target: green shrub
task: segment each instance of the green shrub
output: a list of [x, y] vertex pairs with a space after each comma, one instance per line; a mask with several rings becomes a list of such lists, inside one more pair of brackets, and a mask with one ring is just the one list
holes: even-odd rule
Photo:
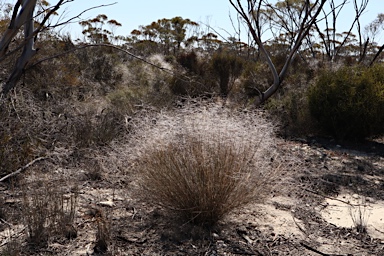
[[247, 98], [252, 98], [260, 95], [260, 93], [266, 90], [270, 85], [274, 81], [270, 81], [271, 73], [267, 65], [263, 63], [259, 62], [253, 62], [249, 61], [244, 69], [244, 77], [242, 83], [243, 90]]
[[308, 106], [308, 98], [306, 97], [307, 91], [303, 88], [298, 88], [294, 91], [292, 90], [283, 94], [282, 95], [278, 94], [274, 97], [270, 98], [266, 103], [265, 107], [268, 112], [273, 120], [275, 120], [279, 123], [278, 130], [279, 135], [285, 138], [293, 137], [296, 138], [304, 138], [313, 134], [317, 132], [314, 122], [315, 123], [309, 111]]
[[343, 67], [336, 71], [324, 71], [319, 77], [315, 85], [309, 91], [309, 103], [310, 111], [313, 116], [318, 122], [321, 129], [339, 139], [351, 139], [358, 140], [384, 133], [384, 66], [378, 65], [370, 68], [360, 67]]
[[225, 97], [227, 96], [232, 89], [235, 81], [242, 73], [243, 69], [245, 65], [245, 61], [234, 53], [226, 50], [218, 51], [211, 57], [210, 64], [213, 73], [219, 85], [220, 90], [220, 94]]
[[216, 86], [212, 78], [212, 73], [210, 70], [208, 63], [204, 58], [199, 56], [193, 51], [189, 52], [181, 53], [177, 58], [177, 62], [179, 65], [179, 72], [185, 75], [175, 75], [170, 81], [169, 87], [171, 92], [175, 95], [181, 96], [185, 96], [196, 97], [210, 95], [217, 93], [215, 89]]

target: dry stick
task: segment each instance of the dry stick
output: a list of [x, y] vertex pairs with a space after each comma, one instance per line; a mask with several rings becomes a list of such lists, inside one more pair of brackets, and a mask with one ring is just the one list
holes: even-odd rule
[[346, 255], [334, 254], [329, 254], [323, 253], [307, 245], [302, 242], [300, 242], [301, 245], [308, 250], [309, 250], [323, 256], [344, 256]]
[[0, 183], [1, 182], [5, 180], [18, 174], [24, 170], [28, 168], [35, 163], [39, 161], [47, 159], [47, 157], [39, 157], [35, 159], [24, 166], [20, 168], [14, 172], [11, 173], [7, 175], [0, 179]]
[[301, 231], [305, 234], [307, 235], [307, 233], [296, 221], [295, 217], [292, 216], [292, 218], [294, 222], [299, 229]]
[[384, 43], [379, 49], [372, 61], [370, 62], [369, 66], [372, 66], [373, 64], [382, 52], [384, 49]]
[[315, 191], [304, 188], [303, 189], [303, 190], [317, 195], [325, 198], [331, 199], [337, 201], [339, 201], [348, 205], [353, 206], [359, 206], [343, 200], [335, 198], [336, 197], [327, 196], [323, 194], [319, 193]]
[[16, 238], [17, 236], [17, 238], [23, 233], [26, 228], [25, 226], [24, 228], [23, 228], [16, 234], [10, 235], [9, 239], [5, 239], [5, 241], [4, 242], [0, 244], [0, 247], [2, 247], [8, 244], [11, 240], [12, 239]]

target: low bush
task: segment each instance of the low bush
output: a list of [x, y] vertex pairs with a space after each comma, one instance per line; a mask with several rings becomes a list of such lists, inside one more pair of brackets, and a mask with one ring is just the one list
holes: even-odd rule
[[277, 95], [269, 99], [265, 106], [266, 109], [270, 115], [270, 117], [273, 121], [277, 121], [278, 125], [278, 134], [285, 138], [304, 138], [312, 135], [318, 133], [313, 119], [308, 108], [308, 100], [306, 96], [307, 91], [302, 88], [298, 89], [295, 93], [290, 91], [282, 95]]
[[84, 113], [82, 118], [78, 118], [73, 122], [72, 127], [73, 138], [75, 145], [79, 148], [85, 148], [93, 146], [101, 146], [106, 145], [119, 136], [121, 132], [124, 128], [123, 123], [123, 118], [122, 114], [114, 109], [106, 108], [98, 114], [96, 114], [91, 110], [88, 112]]
[[384, 134], [384, 65], [377, 65], [369, 68], [359, 66], [351, 67], [343, 67], [336, 71], [324, 71], [319, 77], [315, 85], [310, 89], [308, 94], [310, 111], [313, 116], [318, 122], [320, 128], [329, 134], [339, 139], [347, 139], [360, 140], [372, 136]]

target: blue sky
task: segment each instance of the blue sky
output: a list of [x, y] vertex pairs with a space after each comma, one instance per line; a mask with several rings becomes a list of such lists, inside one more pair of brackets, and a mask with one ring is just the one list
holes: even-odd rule
[[[177, 16], [191, 19], [192, 21], [201, 22], [210, 26], [225, 37], [230, 36], [225, 31], [229, 32], [233, 35], [234, 31], [229, 17], [231, 14], [236, 23], [236, 17], [235, 12], [228, 0], [190, 0], [186, 1], [180, 0], [119, 0], [115, 1], [105, 0], [75, 0], [67, 5], [65, 9], [66, 17], [71, 17], [77, 15], [83, 10], [95, 6], [106, 4], [117, 3], [113, 5], [92, 10], [82, 15], [81, 18], [86, 19], [93, 18], [101, 13], [106, 14], [109, 19], [114, 19], [121, 23], [122, 27], [117, 29], [116, 33], [124, 36], [129, 35], [132, 30], [138, 28], [139, 25], [147, 25], [154, 21], [164, 18], [171, 18]], [[384, 13], [384, 0], [370, 0], [368, 7], [361, 20], [363, 27], [372, 21], [380, 12]], [[344, 10], [341, 17], [338, 21], [340, 32], [346, 30], [353, 20], [354, 14], [353, 8], [349, 8]], [[74, 39], [82, 36], [81, 33], [81, 26], [74, 24], [64, 30], [70, 31]], [[380, 42], [384, 41], [384, 34], [378, 39]], [[49, 2], [54, 3], [54, 1]]]

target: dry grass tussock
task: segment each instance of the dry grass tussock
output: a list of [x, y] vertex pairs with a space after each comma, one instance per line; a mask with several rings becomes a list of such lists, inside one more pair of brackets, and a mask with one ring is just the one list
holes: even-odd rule
[[206, 107], [187, 107], [180, 111], [163, 113], [152, 119], [148, 122], [143, 121], [143, 127], [136, 134], [137, 145], [136, 149], [141, 186], [145, 192], [145, 198], [179, 216], [183, 221], [205, 226], [212, 226], [233, 210], [252, 202], [259, 202], [267, 196], [273, 187], [273, 182], [279, 169], [277, 165], [273, 132], [273, 127], [258, 113], [235, 112], [216, 106]]

